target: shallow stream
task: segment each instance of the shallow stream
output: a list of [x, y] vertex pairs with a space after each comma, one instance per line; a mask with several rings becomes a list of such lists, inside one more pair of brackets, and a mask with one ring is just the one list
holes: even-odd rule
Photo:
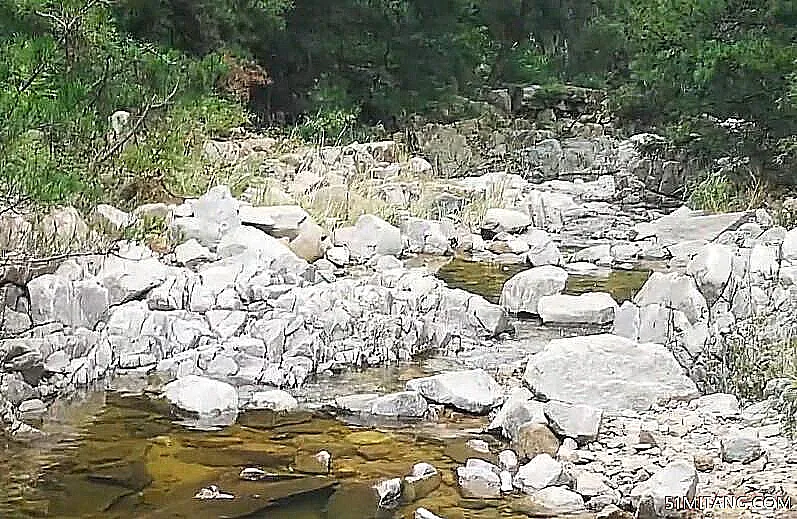
[[[551, 338], [577, 331], [542, 327], [536, 322], [517, 321], [518, 336], [499, 345], [452, 358], [433, 357], [406, 365], [372, 369], [316, 379], [295, 394], [311, 411], [288, 415], [259, 412], [244, 413], [233, 426], [214, 431], [193, 431], [176, 423], [167, 406], [156, 400], [104, 391], [89, 393], [74, 402], [56, 403], [40, 426], [50, 437], [27, 445], [8, 444], [0, 454], [0, 516], [5, 518], [50, 517], [61, 518], [139, 518], [143, 519], [245, 517], [277, 519], [326, 519], [411, 518], [419, 505], [448, 519], [526, 518], [517, 510], [518, 500], [487, 501], [462, 499], [456, 489], [454, 470], [469, 457], [482, 457], [464, 444], [471, 437], [490, 441], [496, 453], [503, 447], [494, 438], [480, 434], [488, 419], [447, 412], [435, 423], [356, 423], [322, 413], [323, 403], [338, 395], [402, 390], [407, 379], [465, 366], [492, 368], [523, 360]], [[379, 510], [370, 486], [377, 481], [406, 475], [417, 462], [430, 462], [443, 474], [441, 486], [429, 496], [391, 510]], [[452, 260], [437, 272], [452, 287], [463, 288], [497, 302], [503, 282], [519, 269]], [[619, 301], [632, 297], [648, 276], [648, 271], [625, 271], [602, 278], [570, 277], [568, 293], [606, 290]], [[327, 449], [332, 455], [332, 472], [327, 476], [302, 475], [291, 470], [301, 457]], [[236, 499], [208, 501], [193, 499], [196, 492], [213, 484]], [[241, 469], [253, 466], [274, 474], [272, 481], [251, 482], [239, 479]]]

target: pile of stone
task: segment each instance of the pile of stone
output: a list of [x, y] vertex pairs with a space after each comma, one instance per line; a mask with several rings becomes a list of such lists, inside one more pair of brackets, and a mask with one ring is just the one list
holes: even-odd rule
[[[698, 495], [773, 495], [784, 501], [797, 498], [797, 459], [781, 425], [774, 398], [742, 407], [734, 395], [717, 393], [700, 397], [695, 383], [687, 377], [670, 352], [660, 344], [642, 344], [612, 334], [551, 340], [542, 352], [529, 357], [522, 383], [505, 397], [491, 377], [481, 370], [452, 372], [407, 382], [407, 392], [384, 395], [355, 395], [336, 399], [337, 409], [351, 413], [408, 417], [406, 401], [423, 401], [416, 409], [415, 417], [426, 416], [435, 404], [475, 414], [491, 413], [486, 432], [500, 439], [496, 448], [478, 436], [467, 441], [461, 466], [456, 468], [454, 483], [464, 499], [481, 501], [480, 506], [504, 507], [531, 516], [556, 516], [577, 513], [597, 513], [599, 517], [671, 517], [676, 511], [671, 509], [677, 497], [691, 499]], [[399, 478], [386, 485], [396, 491], [378, 493], [395, 501], [405, 498], [406, 485]]]
[[52, 273], [33, 278], [26, 285], [27, 308], [21, 325], [14, 330], [18, 337], [0, 341], [3, 356], [2, 393], [12, 409], [41, 413], [54, 398], [116, 373], [142, 377], [155, 370], [170, 378], [197, 375], [241, 386], [298, 387], [312, 374], [410, 359], [433, 348], [442, 351], [493, 338], [511, 330], [504, 310], [473, 294], [448, 288], [427, 269], [406, 269], [394, 255], [402, 251], [399, 229], [370, 214], [360, 218], [354, 227], [338, 229], [333, 238], [330, 257], [345, 249], [352, 261], [367, 262], [369, 274], [339, 279], [332, 261], [321, 258], [310, 264], [296, 252], [317, 257], [322, 239], [316, 225], [298, 208], [285, 206], [256, 208], [238, 202], [225, 187], [214, 188], [200, 198], [171, 209], [170, 230], [183, 241], [172, 254], [160, 255], [143, 246], [122, 242], [112, 254], [80, 256], [66, 260]]

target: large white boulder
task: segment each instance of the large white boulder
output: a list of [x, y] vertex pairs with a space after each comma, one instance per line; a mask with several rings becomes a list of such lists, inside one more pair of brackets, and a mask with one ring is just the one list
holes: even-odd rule
[[559, 294], [564, 290], [568, 276], [567, 272], [562, 268], [553, 266], [540, 266], [518, 273], [507, 281], [503, 286], [500, 298], [500, 305], [509, 312], [514, 313], [525, 312], [534, 314], [538, 313], [538, 306], [540, 299], [544, 296]]
[[618, 308], [617, 304], [610, 294], [603, 292], [596, 292], [577, 295], [558, 295], [544, 296], [539, 300], [537, 312], [544, 323], [551, 323], [573, 325], [605, 325], [613, 322]]
[[236, 413], [238, 409], [238, 395], [234, 386], [224, 382], [195, 375], [189, 375], [177, 379], [167, 384], [164, 388], [164, 393], [167, 400], [179, 409], [203, 416], [215, 416], [230, 413]]
[[694, 382], [685, 375], [681, 367], [667, 348], [660, 344], [636, 342], [627, 338], [606, 334], [557, 339], [551, 340], [543, 351], [532, 356], [528, 362], [524, 378], [526, 384], [532, 391], [549, 399], [578, 404], [584, 404], [609, 411], [626, 409], [641, 410], [649, 409], [654, 403], [671, 399], [690, 400], [699, 396]]
[[352, 258], [357, 261], [366, 261], [375, 255], [400, 255], [402, 248], [401, 230], [376, 216], [367, 214], [359, 217], [355, 225], [341, 228], [335, 231], [333, 239], [335, 245], [343, 245], [347, 247]]
[[428, 400], [442, 404], [446, 404], [468, 412], [483, 414], [500, 405], [504, 398], [502, 387], [487, 372], [481, 369], [448, 372], [433, 376], [409, 380], [406, 384], [407, 391], [416, 391]]

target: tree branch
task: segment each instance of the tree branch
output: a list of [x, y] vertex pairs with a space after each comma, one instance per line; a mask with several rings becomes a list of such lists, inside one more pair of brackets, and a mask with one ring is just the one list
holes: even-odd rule
[[113, 155], [140, 130], [146, 118], [151, 110], [162, 108], [171, 102], [176, 93], [179, 86], [179, 79], [170, 93], [160, 103], [155, 103], [155, 99], [148, 103], [138, 118], [133, 126], [122, 139], [117, 140], [114, 145], [97, 156], [92, 162], [90, 169], [94, 170], [97, 165], [101, 164], [107, 160]]

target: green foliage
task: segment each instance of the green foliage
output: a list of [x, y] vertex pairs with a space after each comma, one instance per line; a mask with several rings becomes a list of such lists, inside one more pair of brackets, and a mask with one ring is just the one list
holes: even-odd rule
[[737, 190], [737, 186], [731, 182], [723, 175], [709, 175], [695, 186], [691, 191], [689, 200], [689, 204], [692, 208], [704, 210], [714, 213], [720, 213], [729, 211], [733, 209], [738, 196]]
[[[198, 145], [209, 136], [224, 135], [234, 126], [267, 120], [266, 114], [285, 111], [304, 140], [346, 141], [364, 137], [361, 125], [379, 123], [386, 133], [417, 112], [438, 119], [464, 117], [483, 108], [471, 102], [486, 87], [510, 83], [554, 85], [567, 82], [609, 88], [619, 113], [635, 130], [665, 131], [708, 164], [723, 156], [750, 156], [750, 172], [780, 183], [794, 182], [797, 151], [793, 136], [797, 133], [797, 9], [794, 0], [498, 0], [216, 0], [121, 0], [111, 3], [88, 0], [0, 0], [0, 182], [47, 202], [89, 201], [105, 191], [136, 201], [192, 191], [207, 183], [202, 177], [212, 173], [202, 159]], [[135, 137], [121, 147], [108, 139], [108, 117], [117, 110], [130, 111]], [[719, 185], [713, 180], [698, 189], [701, 204], [722, 206]], [[219, 87], [258, 113], [250, 119], [239, 105], [223, 98]], [[258, 65], [263, 75], [236, 65], [236, 56]], [[742, 131], [722, 125], [729, 117], [745, 121]], [[724, 178], [733, 183], [740, 181], [730, 173]]]
[[[174, 49], [163, 49], [139, 42], [119, 33], [105, 4], [88, 2], [12, 2], [5, 0], [0, 10], [16, 13], [17, 32], [0, 32], [0, 181], [5, 188], [21, 192], [38, 201], [53, 203], [90, 203], [103, 193], [101, 177], [150, 176], [153, 170], [180, 169], [193, 146], [205, 137], [222, 133], [244, 122], [241, 108], [214, 95], [213, 87], [225, 70], [221, 58], [214, 54], [201, 59], [190, 59]], [[118, 109], [132, 112], [131, 120], [141, 123], [125, 130], [136, 132], [130, 146], [115, 146], [118, 140], [129, 138], [124, 135], [109, 139], [108, 117]], [[138, 158], [130, 159], [130, 149], [136, 150]]]
[[305, 140], [311, 142], [318, 142], [322, 144], [331, 145], [341, 142], [348, 132], [350, 135], [355, 129], [357, 122], [357, 113], [340, 109], [332, 109], [328, 110], [319, 110], [314, 117], [305, 117], [297, 129], [300, 137]]

